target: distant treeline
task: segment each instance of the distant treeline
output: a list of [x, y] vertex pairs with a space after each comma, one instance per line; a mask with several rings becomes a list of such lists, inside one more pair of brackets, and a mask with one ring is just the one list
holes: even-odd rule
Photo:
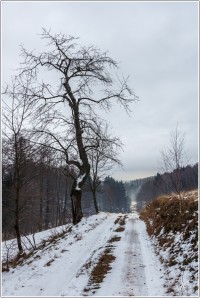
[[130, 212], [130, 203], [129, 198], [126, 194], [125, 184], [121, 181], [117, 181], [111, 177], [106, 177], [102, 185], [102, 192], [98, 194], [98, 198], [99, 206], [101, 211], [112, 212], [116, 213], [120, 212], [122, 213], [126, 212]]
[[[176, 174], [176, 171], [170, 173], [159, 174], [159, 173], [154, 177], [148, 180], [141, 184], [141, 187], [136, 197], [137, 203], [137, 209], [140, 210], [147, 203], [151, 201], [157, 197], [164, 194], [169, 194], [173, 192], [175, 192], [175, 187], [173, 181]], [[189, 165], [181, 168], [180, 171], [180, 191], [185, 191], [194, 189], [198, 188], [198, 164], [197, 162], [194, 166]]]

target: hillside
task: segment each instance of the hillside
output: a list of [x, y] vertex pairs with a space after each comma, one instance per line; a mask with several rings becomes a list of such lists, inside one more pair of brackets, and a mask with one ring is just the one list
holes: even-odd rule
[[[175, 170], [172, 172], [168, 172], [161, 174], [157, 173], [157, 176], [147, 178], [142, 180], [141, 186], [138, 191], [136, 196], [137, 206], [137, 210], [140, 211], [147, 204], [158, 197], [166, 194], [170, 194], [177, 191], [175, 185], [176, 177], [176, 172]], [[198, 163], [192, 165], [188, 165], [180, 169], [180, 175], [179, 177], [180, 181], [179, 190], [183, 192], [190, 191], [198, 188]], [[132, 189], [134, 190], [134, 186]]]
[[197, 295], [198, 287], [198, 190], [183, 192], [179, 195], [174, 194], [166, 196], [162, 196], [153, 201], [142, 210], [140, 215], [147, 225], [147, 230], [155, 247], [157, 253], [164, 266], [167, 278], [167, 293], [177, 296], [184, 295], [188, 296]]
[[83, 219], [75, 227], [70, 224], [38, 233], [34, 235], [35, 243], [34, 245], [32, 235], [22, 239], [27, 248], [23, 256], [16, 256], [16, 240], [10, 240], [3, 244], [3, 261], [2, 292], [3, 296], [140, 296], [198, 296], [197, 227], [197, 191], [183, 194], [180, 213], [180, 200], [174, 195], [170, 197], [161, 197], [149, 205], [141, 213], [141, 220], [135, 211], [131, 214], [100, 213]]
[[101, 296], [112, 295], [123, 295], [127, 296], [134, 295], [163, 295], [165, 290], [163, 286], [164, 278], [160, 263], [155, 254], [149, 238], [146, 232], [145, 224], [139, 219], [137, 214], [130, 214], [126, 215], [118, 214], [101, 213], [87, 218], [85, 218], [76, 226], [70, 228], [66, 226], [64, 231], [56, 239], [55, 230], [46, 232], [43, 235], [46, 240], [42, 240], [42, 233], [35, 239], [38, 240], [37, 249], [32, 250], [31, 254], [24, 257], [18, 260], [18, 266], [16, 262], [10, 265], [9, 271], [3, 272], [3, 296], [77, 296], [82, 295], [86, 296], [95, 295]]

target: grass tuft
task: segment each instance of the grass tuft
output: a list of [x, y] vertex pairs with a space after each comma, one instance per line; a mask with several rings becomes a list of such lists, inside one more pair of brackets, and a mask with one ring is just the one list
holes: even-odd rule
[[90, 281], [93, 284], [98, 284], [102, 282], [104, 278], [107, 273], [111, 268], [110, 264], [115, 260], [115, 255], [114, 257], [111, 253], [111, 249], [109, 248], [107, 248], [104, 252], [103, 254], [98, 261], [98, 262], [91, 272]]

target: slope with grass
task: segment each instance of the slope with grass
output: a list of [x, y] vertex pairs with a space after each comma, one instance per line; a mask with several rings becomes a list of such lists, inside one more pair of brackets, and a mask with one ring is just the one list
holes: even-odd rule
[[170, 295], [183, 296], [198, 296], [198, 217], [198, 190], [186, 192], [177, 195], [173, 194], [169, 196], [165, 196], [159, 197], [142, 210], [140, 215], [146, 224], [148, 233], [151, 237], [160, 260], [163, 263], [166, 277], [166, 292]]

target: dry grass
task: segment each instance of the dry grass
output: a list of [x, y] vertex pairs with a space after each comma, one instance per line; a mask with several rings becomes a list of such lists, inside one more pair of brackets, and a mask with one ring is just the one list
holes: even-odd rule
[[121, 217], [119, 217], [115, 220], [114, 224], [116, 224], [120, 221]]
[[108, 242], [108, 243], [112, 243], [115, 242], [120, 241], [121, 237], [115, 236], [113, 236]]
[[125, 220], [126, 222], [127, 215], [123, 216], [120, 216], [116, 219], [114, 223], [117, 224], [119, 223], [119, 225], [125, 225]]
[[51, 260], [47, 262], [44, 266], [44, 267], [49, 266], [53, 263], [51, 262], [54, 262], [54, 259], [51, 259]]
[[119, 224], [122, 225], [120, 226], [125, 225], [126, 216], [125, 216], [121, 218], [119, 222]]
[[[95, 293], [96, 289], [98, 289], [104, 278], [111, 268], [110, 264], [115, 260], [115, 255], [114, 257], [111, 253], [111, 248], [106, 248], [106, 249], [103, 253], [99, 259], [97, 263], [92, 270], [90, 276], [90, 278], [87, 285], [84, 289], [83, 292], [84, 292], [84, 296], [88, 296], [88, 292], [90, 292], [93, 294]], [[89, 263], [89, 268], [91, 265], [91, 263]]]
[[159, 235], [162, 228], [164, 228], [164, 233], [171, 232], [175, 232], [182, 231], [184, 226], [186, 229], [185, 237], [189, 237], [190, 231], [196, 228], [197, 222], [197, 212], [194, 216], [194, 212], [198, 210], [198, 203], [197, 199], [198, 193], [197, 191], [193, 191], [188, 193], [182, 193], [180, 196], [173, 194], [170, 196], [163, 196], [158, 198], [152, 202], [145, 208], [141, 211], [140, 216], [146, 223], [147, 227], [147, 230], [150, 235]]
[[119, 225], [119, 227], [114, 231], [117, 232], [123, 232], [125, 229], [125, 225], [127, 216], [122, 216], [118, 218], [117, 219], [115, 222], [116, 223], [120, 224]]
[[[156, 199], [143, 209], [140, 214], [140, 218], [144, 220], [146, 224], [147, 230], [150, 236], [154, 236], [158, 245], [158, 251], [168, 251], [168, 258], [164, 259], [161, 253], [160, 258], [161, 262], [165, 264], [169, 268], [173, 266], [183, 275], [185, 270], [189, 270], [192, 274], [188, 275], [188, 282], [193, 283], [193, 279], [197, 283], [198, 271], [195, 269], [198, 263], [198, 209], [198, 192], [196, 189], [195, 191], [185, 192], [178, 195], [173, 194], [169, 196], [163, 196]], [[173, 294], [173, 292], [177, 291], [177, 283], [181, 285], [181, 277], [178, 276], [174, 283], [169, 280], [169, 286], [167, 292]], [[188, 249], [186, 252], [183, 245], [187, 245]], [[194, 282], [194, 291], [197, 288]], [[177, 239], [176, 235], [180, 235]], [[183, 260], [179, 257], [183, 256]]]
[[[36, 248], [32, 248], [27, 252], [17, 253], [17, 255], [9, 260], [10, 261], [2, 262], [2, 271], [9, 271], [9, 267], [14, 268], [19, 265], [22, 265], [26, 260], [27, 264], [31, 264], [33, 262], [34, 256], [38, 251], [43, 251], [51, 246], [54, 246], [60, 239], [65, 237], [71, 232], [72, 228], [73, 227], [69, 227], [68, 229], [53, 233], [49, 237], [48, 239], [42, 241]], [[27, 261], [27, 259], [32, 259], [29, 261]], [[33, 257], [33, 259], [30, 258]]]
[[115, 255], [114, 257], [111, 253], [111, 249], [109, 248], [107, 248], [104, 252], [103, 254], [98, 261], [98, 262], [91, 272], [90, 281], [93, 284], [98, 284], [102, 282], [104, 278], [107, 273], [111, 268], [110, 264], [115, 260]]
[[115, 232], [122, 232], [126, 229], [124, 227], [120, 227], [116, 229]]
[[[111, 264], [115, 259], [116, 258], [112, 253], [114, 247], [115, 247], [112, 243], [116, 242], [121, 240], [121, 237], [114, 235], [107, 243], [106, 248], [96, 264], [93, 268], [90, 274], [90, 277], [87, 285], [84, 289], [83, 292], [83, 296], [88, 296], [88, 294], [94, 294], [99, 287], [102, 282], [104, 278], [111, 268]], [[84, 265], [84, 269], [88, 269], [92, 267], [92, 263], [91, 260]], [[119, 223], [120, 218], [118, 218], [116, 224]], [[122, 229], [125, 230], [123, 229], [125, 228], [120, 226], [118, 229]]]
[[63, 249], [62, 248], [61, 253], [67, 252], [69, 250]]

